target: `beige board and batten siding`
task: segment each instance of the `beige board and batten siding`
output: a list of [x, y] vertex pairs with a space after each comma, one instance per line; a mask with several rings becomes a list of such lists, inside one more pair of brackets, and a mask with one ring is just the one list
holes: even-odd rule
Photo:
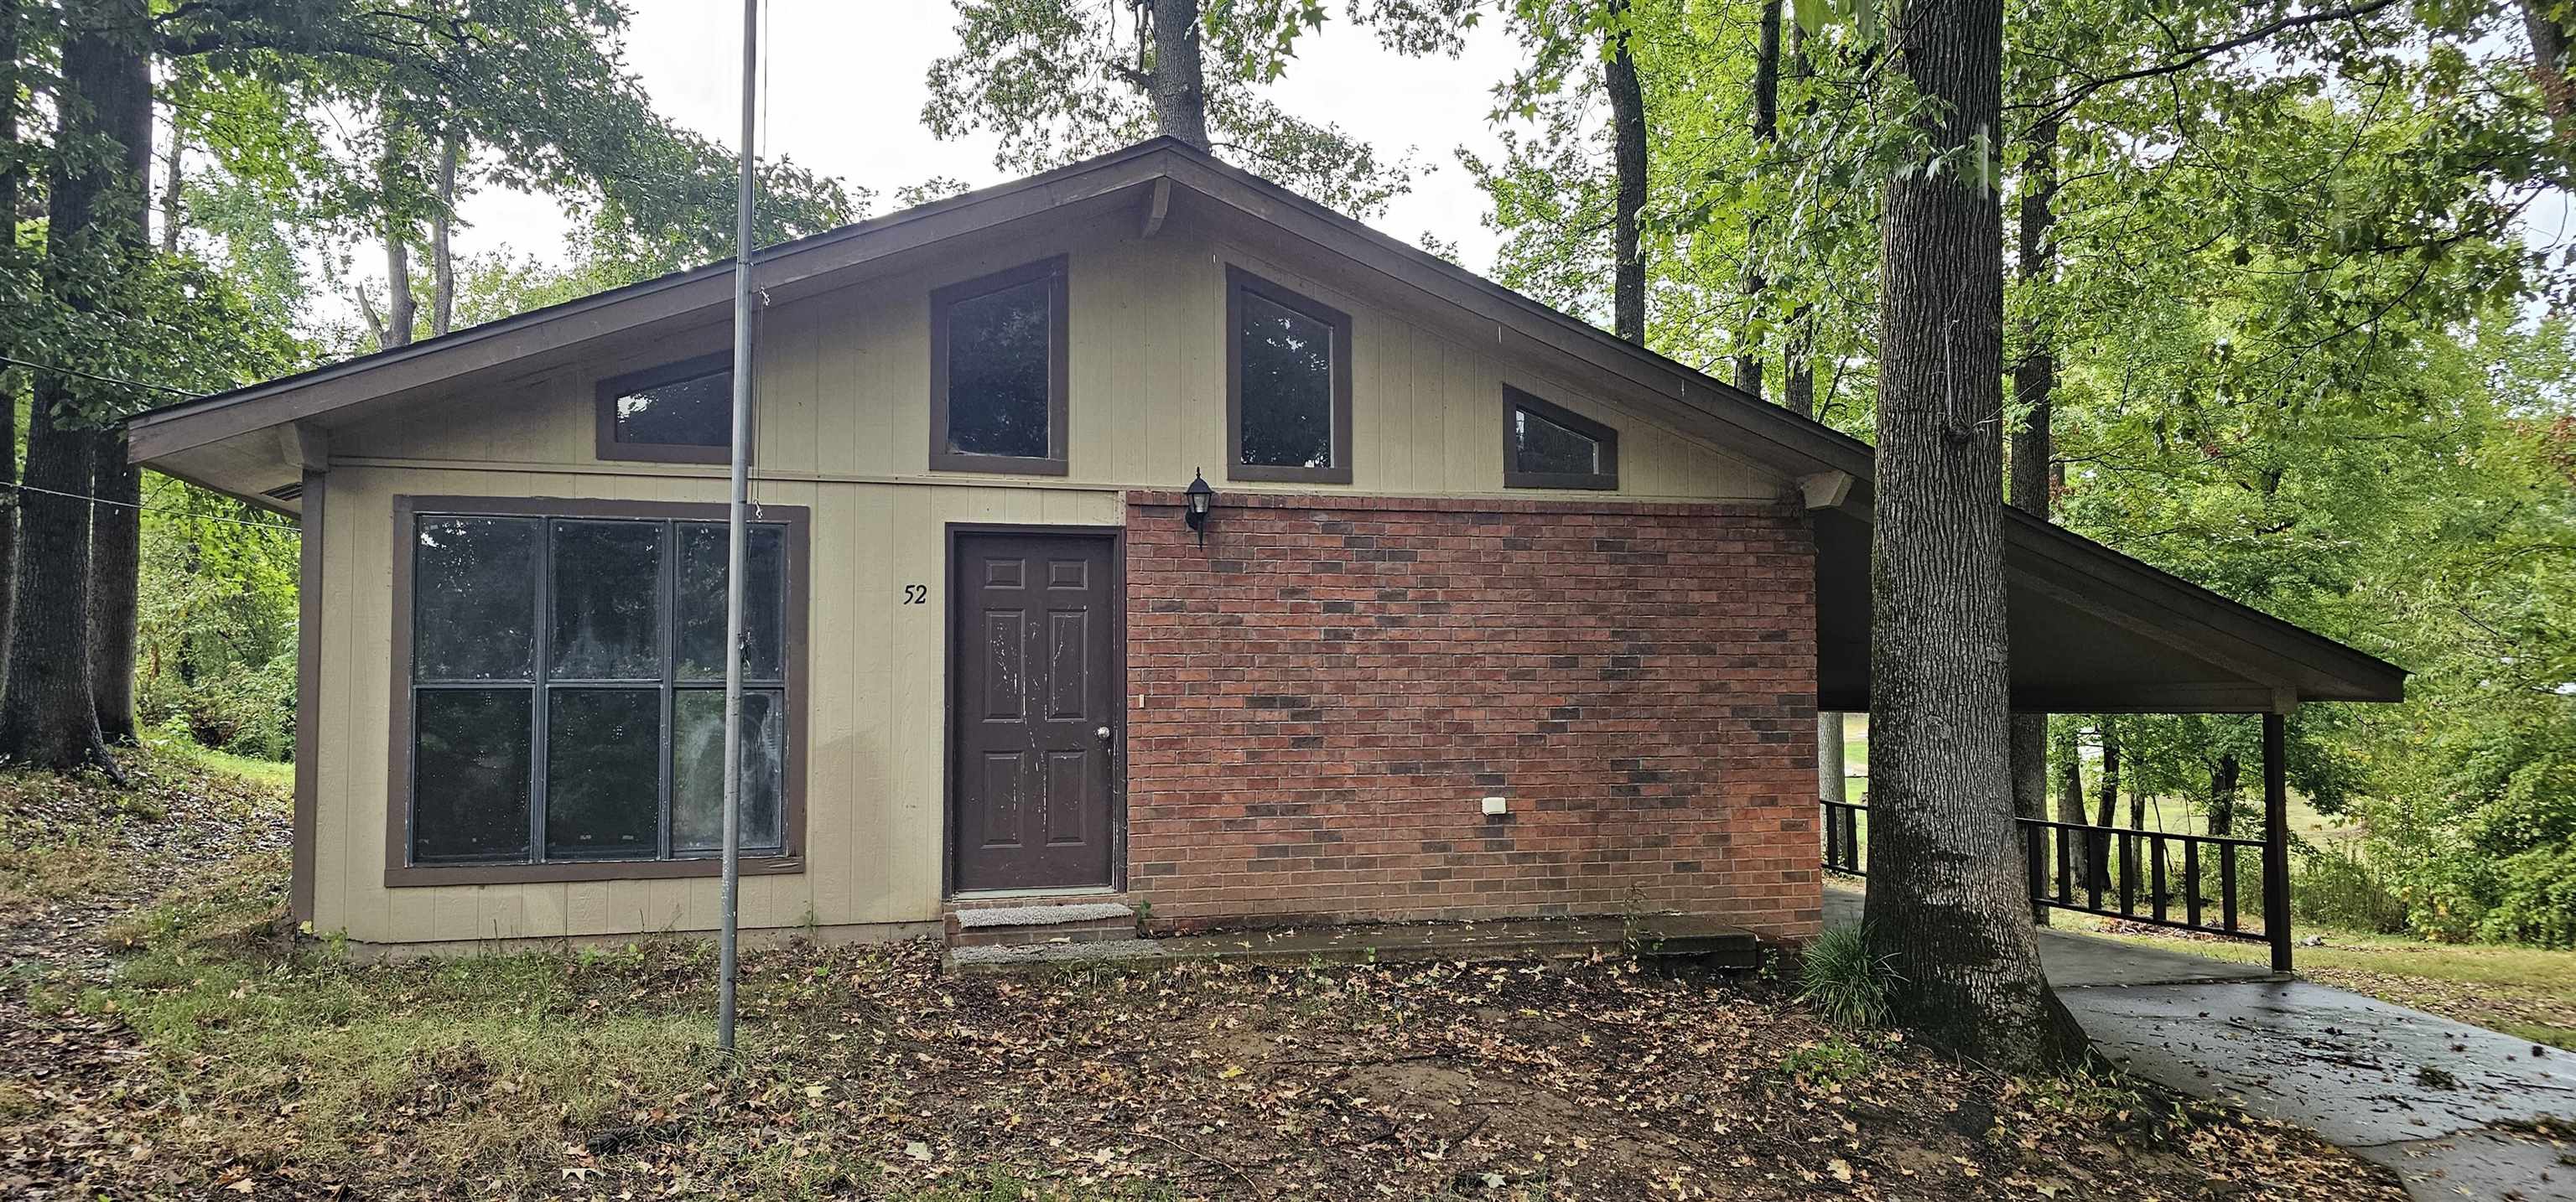
[[[1505, 382], [1619, 428], [1623, 499], [1771, 500], [1790, 487], [1775, 471], [1586, 395], [1572, 381], [1529, 372], [1408, 317], [1384, 297], [1359, 296], [1176, 223], [1145, 240], [1125, 221], [1043, 239], [1003, 240], [946, 262], [761, 312], [756, 499], [810, 510], [811, 578], [807, 726], [804, 870], [744, 880], [746, 928], [847, 928], [860, 935], [928, 931], [943, 903], [946, 528], [964, 522], [1118, 527], [1126, 488], [1176, 488], [1202, 467], [1219, 490], [1256, 488], [1225, 480], [1224, 265], [1237, 264], [1354, 316], [1354, 483], [1289, 489], [1431, 496], [1547, 495], [1501, 487]], [[595, 456], [594, 383], [600, 378], [723, 347], [723, 326], [575, 370], [551, 372], [484, 395], [419, 406], [334, 433], [327, 514], [315, 927], [370, 944], [457, 944], [711, 930], [718, 885], [708, 878], [388, 887], [385, 883], [395, 498], [403, 496], [522, 497], [721, 502], [726, 491], [721, 467], [599, 461]], [[929, 290], [1055, 253], [1069, 253], [1070, 465], [1064, 478], [930, 472], [928, 468]], [[929, 585], [929, 604], [903, 605], [904, 584]]]

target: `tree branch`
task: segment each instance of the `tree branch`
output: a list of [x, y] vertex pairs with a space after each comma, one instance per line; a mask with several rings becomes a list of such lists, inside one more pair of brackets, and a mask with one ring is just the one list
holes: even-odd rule
[[2398, 0], [2371, 0], [2349, 7], [2279, 18], [2232, 38], [2177, 52], [2177, 56], [2155, 64], [2105, 76], [2088, 76], [2083, 84], [2050, 101], [2006, 105], [2009, 110], [2046, 107], [2045, 118], [2063, 118], [2092, 93], [2117, 84], [2184, 72], [2222, 54], [2260, 42], [2284, 32], [2367, 16], [2395, 5]]

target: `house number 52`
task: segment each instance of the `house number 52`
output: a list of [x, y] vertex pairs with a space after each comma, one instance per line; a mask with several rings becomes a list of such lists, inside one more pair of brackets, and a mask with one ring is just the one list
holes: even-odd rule
[[905, 584], [903, 588], [903, 605], [916, 605], [925, 604], [927, 597], [927, 586], [920, 584]]

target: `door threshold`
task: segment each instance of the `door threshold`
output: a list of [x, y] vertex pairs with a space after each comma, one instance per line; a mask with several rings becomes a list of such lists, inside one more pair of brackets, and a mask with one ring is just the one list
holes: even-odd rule
[[951, 901], [968, 901], [1117, 895], [1121, 891], [1112, 885], [1065, 887], [1043, 887], [956, 891], [951, 896]]

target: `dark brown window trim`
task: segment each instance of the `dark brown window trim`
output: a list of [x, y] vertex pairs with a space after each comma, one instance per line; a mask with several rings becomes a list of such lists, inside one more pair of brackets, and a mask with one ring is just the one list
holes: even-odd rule
[[[393, 504], [393, 638], [384, 885], [391, 887], [659, 879], [718, 875], [721, 867], [715, 858], [698, 859], [413, 866], [408, 856], [411, 765], [412, 655], [412, 545], [416, 515], [426, 513], [543, 518], [623, 518], [700, 521], [726, 519], [728, 507], [721, 503], [640, 502], [579, 499], [396, 495]], [[784, 664], [789, 725], [781, 855], [740, 858], [740, 870], [747, 875], [801, 873], [812, 718], [808, 703], [808, 626], [810, 615], [810, 513], [804, 507], [765, 505], [757, 520], [786, 525]]]
[[730, 446], [628, 442], [616, 439], [615, 415], [617, 398], [643, 389], [731, 370], [734, 354], [729, 349], [600, 380], [596, 387], [596, 457], [602, 460], [622, 461], [729, 464]]
[[[931, 390], [929, 465], [931, 470], [1061, 476], [1068, 475], [1069, 359], [1067, 255], [1057, 256], [933, 290], [930, 295]], [[1048, 359], [1048, 454], [1043, 458], [959, 453], [949, 448], [949, 357], [950, 311], [955, 303], [1038, 279], [1049, 280], [1050, 321]]]
[[[1508, 488], [1616, 491], [1619, 487], [1617, 458], [1618, 430], [1506, 385], [1503, 428], [1504, 484]], [[1526, 411], [1573, 432], [1594, 439], [1600, 448], [1600, 473], [1555, 473], [1519, 471], [1516, 466], [1518, 449], [1513, 412]]]
[[[1226, 475], [1229, 480], [1260, 482], [1294, 482], [1344, 484], [1352, 483], [1352, 322], [1349, 315], [1229, 264], [1226, 269], [1227, 419]], [[1243, 297], [1247, 292], [1331, 326], [1335, 341], [1332, 370], [1332, 464], [1323, 468], [1241, 464], [1243, 428], [1242, 359]]]

